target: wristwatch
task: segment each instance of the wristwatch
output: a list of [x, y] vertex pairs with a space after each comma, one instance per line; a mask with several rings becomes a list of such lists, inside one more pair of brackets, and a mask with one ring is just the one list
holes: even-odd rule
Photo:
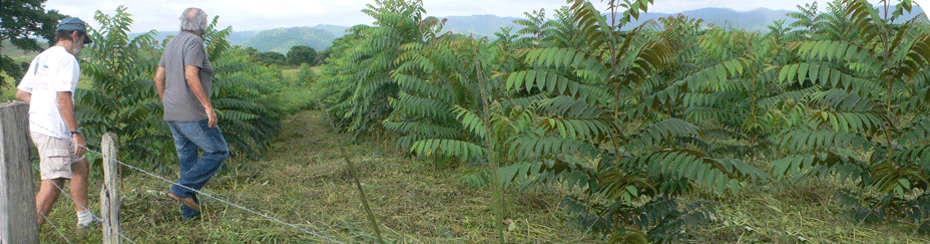
[[81, 128], [79, 128], [75, 130], [70, 132], [70, 133], [73, 137], [74, 134], [82, 134], [82, 132]]

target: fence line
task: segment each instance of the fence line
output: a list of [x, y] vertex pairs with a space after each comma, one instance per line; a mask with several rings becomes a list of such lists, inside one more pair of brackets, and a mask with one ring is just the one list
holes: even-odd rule
[[34, 221], [38, 218], [35, 207], [35, 186], [33, 174], [30, 169], [32, 165], [27, 117], [28, 113], [28, 105], [22, 102], [0, 103], [0, 243], [20, 243], [39, 244], [38, 228]]
[[117, 179], [118, 165], [115, 160], [118, 156], [117, 139], [116, 135], [112, 133], [107, 133], [102, 136], [101, 141], [103, 156], [103, 185], [100, 192], [100, 212], [102, 216], [106, 216], [107, 220], [101, 223], [106, 228], [102, 230], [103, 237], [102, 244], [120, 244], [121, 242], [118, 236], [121, 230], [119, 208], [121, 206]]
[[66, 242], [73, 244], [61, 230], [58, 226], [54, 224], [50, 218], [40, 211], [37, 211], [46, 221], [48, 223], [54, 228], [56, 229], [60, 236], [66, 240]]
[[[274, 221], [305, 232], [317, 237], [336, 243], [344, 243], [324, 235], [318, 234], [308, 230], [262, 213], [255, 211], [234, 203], [219, 198], [207, 193], [182, 185], [176, 183], [156, 174], [132, 165], [130, 165], [119, 160], [114, 160], [124, 166], [138, 171], [171, 184], [190, 190], [207, 197], [238, 208], [254, 214]], [[101, 152], [85, 147], [86, 151], [95, 153], [100, 155], [104, 155]]]
[[[64, 189], [56, 184], [54, 184], [59, 191], [70, 199], [75, 203], [75, 204], [80, 206], [86, 210], [90, 210], [90, 208], [79, 203], [69, 194], [63, 190]], [[134, 244], [138, 244], [132, 240], [124, 235], [118, 231], [115, 231], [118, 235], [125, 239]], [[101, 221], [106, 221], [106, 219], [104, 219], [95, 215], [91, 211], [92, 218], [95, 220]], [[101, 223], [101, 227], [103, 226]], [[113, 229], [112, 227], [111, 230]]]

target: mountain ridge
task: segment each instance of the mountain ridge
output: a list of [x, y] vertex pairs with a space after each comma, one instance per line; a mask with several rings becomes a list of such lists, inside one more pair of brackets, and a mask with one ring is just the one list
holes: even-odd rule
[[[345, 31], [352, 27], [326, 24], [319, 24], [314, 26], [286, 27], [257, 31], [233, 31], [228, 40], [231, 44], [254, 48], [262, 52], [272, 51], [286, 54], [290, 47], [296, 45], [303, 45], [312, 47], [318, 50], [323, 50], [329, 47], [333, 40], [346, 34]], [[785, 15], [798, 11], [780, 10], [761, 8], [744, 11], [739, 11], [727, 8], [708, 7], [704, 8], [673, 13], [657, 13], [649, 12], [641, 14], [639, 19], [633, 21], [622, 29], [630, 30], [648, 21], [666, 17], [682, 15], [697, 19], [701, 19], [705, 22], [720, 27], [731, 29], [739, 29], [749, 31], [767, 31], [767, 26], [772, 24], [776, 20], [785, 20], [786, 25], [795, 21]], [[447, 20], [442, 31], [449, 31], [454, 33], [482, 37], [496, 38], [494, 32], [500, 32], [501, 28], [512, 27], [511, 33], [515, 33], [520, 27], [513, 21], [526, 18], [504, 17], [486, 14], [477, 15], [440, 17]], [[902, 19], [911, 19], [924, 11], [916, 5], [912, 12]], [[160, 32], [155, 40], [163, 40], [166, 35], [176, 35], [176, 32]]]

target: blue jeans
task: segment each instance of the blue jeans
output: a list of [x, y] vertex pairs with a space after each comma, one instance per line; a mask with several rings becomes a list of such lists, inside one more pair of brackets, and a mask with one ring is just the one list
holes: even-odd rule
[[[174, 138], [178, 156], [180, 160], [180, 177], [176, 183], [199, 191], [204, 185], [218, 170], [224, 163], [229, 153], [227, 144], [219, 127], [209, 128], [205, 119], [200, 121], [190, 122], [167, 121]], [[198, 204], [200, 203], [194, 191], [177, 185], [172, 185], [171, 192], [179, 197], [186, 198], [193, 198]], [[185, 219], [198, 217], [201, 213], [182, 205], [182, 213]], [[203, 156], [198, 158], [198, 149], [203, 150]]]

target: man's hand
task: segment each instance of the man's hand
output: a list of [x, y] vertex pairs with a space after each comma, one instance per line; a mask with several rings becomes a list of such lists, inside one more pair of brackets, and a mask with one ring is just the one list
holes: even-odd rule
[[154, 80], [156, 89], [157, 90], [160, 101], [163, 101], [164, 94], [165, 88], [166, 71], [164, 67], [160, 66], [158, 66], [156, 70], [156, 73], [153, 80]]
[[74, 147], [75, 157], [79, 158], [83, 156], [85, 152], [86, 142], [82, 134], [78, 133], [74, 133], [76, 134], [72, 134], [72, 139], [74, 143]]
[[17, 89], [16, 97], [21, 100], [27, 103], [28, 104], [30, 104], [31, 100], [31, 93], [21, 90]]
[[207, 115], [208, 119], [208, 126], [209, 128], [213, 128], [217, 126], [218, 120], [218, 118], [216, 114], [214, 109], [211, 106], [210, 108], [206, 108], [205, 111]]

